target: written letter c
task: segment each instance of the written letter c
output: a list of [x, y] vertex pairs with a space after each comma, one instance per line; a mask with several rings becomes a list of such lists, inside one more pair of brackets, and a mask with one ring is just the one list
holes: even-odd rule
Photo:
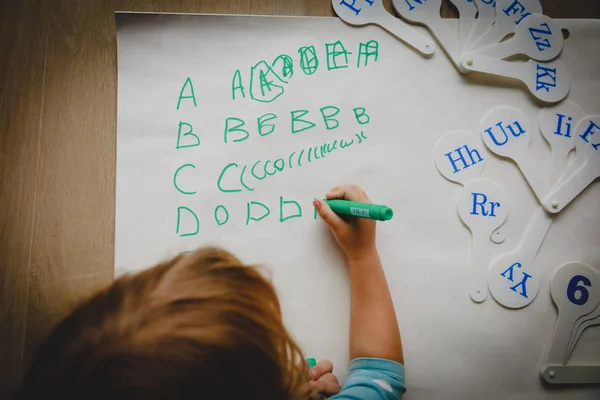
[[228, 169], [233, 167], [238, 168], [240, 167], [235, 163], [231, 163], [226, 166], [223, 169], [218, 179], [217, 183], [218, 189], [222, 192], [227, 193], [231, 193], [240, 192], [243, 190], [241, 189], [224, 189], [221, 184], [223, 178]]

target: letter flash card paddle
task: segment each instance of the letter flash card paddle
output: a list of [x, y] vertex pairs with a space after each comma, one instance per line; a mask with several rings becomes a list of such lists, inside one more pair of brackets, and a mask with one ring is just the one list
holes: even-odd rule
[[478, 55], [463, 58], [462, 67], [467, 70], [480, 72], [500, 76], [516, 79], [524, 83], [532, 94], [540, 100], [549, 103], [556, 103], [561, 101], [567, 96], [570, 91], [571, 85], [571, 76], [568, 69], [565, 64], [558, 60], [546, 63], [543, 63], [532, 60], [522, 63], [500, 60], [495, 58]]
[[469, 36], [468, 42], [463, 49], [462, 54], [467, 53], [470, 49], [474, 48], [474, 46], [491, 27], [494, 23], [496, 18], [496, 0], [473, 0], [476, 6], [478, 11], [476, 22]]
[[472, 52], [474, 54], [500, 59], [504, 59], [514, 55], [525, 55], [535, 60], [542, 61], [550, 61], [558, 57], [562, 51], [564, 44], [564, 37], [560, 26], [558, 22], [542, 14], [535, 14], [530, 17], [525, 19], [517, 28], [514, 37], [503, 42]]
[[554, 189], [547, 197], [544, 202], [544, 208], [551, 213], [557, 213], [561, 211], [569, 204], [594, 181], [600, 176], [600, 115], [596, 115], [586, 117], [579, 122], [573, 135], [577, 152], [577, 158], [573, 168], [578, 168], [574, 171], [570, 170], [561, 182], [560, 186]]
[[480, 179], [468, 183], [462, 191], [458, 201], [458, 213], [463, 222], [468, 226], [472, 234], [471, 274], [470, 287], [470, 297], [474, 302], [481, 303], [487, 298], [488, 288], [487, 280], [489, 265], [489, 244], [491, 234], [507, 220], [509, 209], [509, 203], [503, 188], [492, 180]]
[[476, 17], [477, 15], [477, 7], [473, 1], [474, 0], [449, 0], [457, 9], [459, 13], [459, 32], [458, 36], [459, 40], [459, 50], [458, 57], [461, 57], [468, 43], [477, 21]]
[[476, 40], [470, 50], [473, 51], [499, 43], [508, 35], [515, 32], [516, 28], [527, 18], [534, 14], [542, 14], [543, 12], [540, 0], [496, 0], [496, 17], [494, 25], [478, 41], [475, 37], [472, 39]]
[[435, 37], [437, 41], [444, 49], [456, 66], [460, 65], [459, 52], [459, 43], [458, 39], [459, 33], [449, 25], [446, 21], [442, 19], [440, 13], [442, 0], [429, 0], [425, 1], [419, 0], [392, 0], [394, 8], [399, 15], [406, 20], [422, 24], [428, 28]]
[[335, 11], [339, 18], [351, 25], [360, 26], [373, 24], [379, 26], [424, 55], [432, 55], [435, 51], [436, 47], [434, 41], [408, 24], [392, 15], [385, 9], [381, 0], [332, 0], [332, 4]]
[[564, 384], [573, 383], [600, 383], [600, 366], [596, 365], [584, 366], [567, 365], [569, 347], [578, 322], [594, 311], [600, 303], [600, 277], [596, 271], [582, 264], [573, 263], [561, 267], [554, 276], [551, 283], [551, 292], [552, 298], [558, 310], [558, 317], [554, 333], [541, 374], [544, 380], [550, 383]]
[[531, 125], [528, 117], [518, 110], [507, 106], [503, 106], [494, 109], [487, 113], [481, 123], [481, 128], [483, 140], [487, 147], [494, 153], [500, 156], [508, 158], [514, 161], [519, 167], [523, 175], [528, 182], [538, 199], [542, 202], [545, 197], [547, 190], [547, 184], [538, 163], [533, 157], [529, 149], [531, 140]]
[[535, 258], [553, 222], [553, 217], [547, 213], [540, 207], [531, 220], [515, 253], [502, 256], [494, 262], [490, 270], [488, 279], [490, 292], [496, 300], [505, 307], [514, 309], [526, 307], [535, 299], [539, 291], [540, 281], [540, 275], [535, 266]]
[[557, 106], [543, 109], [539, 115], [539, 120], [540, 130], [544, 138], [549, 144], [551, 148], [550, 171], [550, 178], [551, 186], [558, 184], [559, 180], [566, 172], [569, 153], [575, 148], [574, 133], [574, 129], [580, 120], [584, 118], [586, 114], [576, 103], [570, 101], [566, 101]]
[[576, 322], [579, 318], [590, 314], [598, 305], [600, 301], [600, 278], [594, 270], [582, 264], [573, 263], [561, 267], [555, 274], [551, 283], [551, 292], [552, 298], [558, 310], [558, 318], [552, 342], [547, 355], [546, 364], [565, 364], [570, 337]]
[[437, 142], [433, 151], [434, 162], [440, 174], [450, 181], [458, 183], [464, 186], [469, 182], [480, 178], [485, 166], [485, 153], [481, 142], [473, 135], [466, 131], [457, 130], [448, 132], [441, 137]]
[[[579, 318], [576, 323], [570, 339], [569, 346], [566, 359], [569, 359], [576, 345], [584, 330], [590, 327], [600, 325], [600, 306], [597, 306], [595, 310], [591, 313], [586, 315]], [[600, 376], [600, 368], [598, 371]]]

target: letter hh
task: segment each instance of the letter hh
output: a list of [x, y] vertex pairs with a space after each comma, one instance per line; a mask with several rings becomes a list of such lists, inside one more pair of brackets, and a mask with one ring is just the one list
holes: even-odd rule
[[[445, 154], [448, 159], [452, 165], [453, 169], [453, 173], [458, 173], [461, 169], [457, 165], [458, 161], [462, 163], [462, 169], [468, 168], [473, 165], [483, 161], [483, 159], [480, 154], [476, 149], [471, 150], [467, 145], [464, 145], [459, 148], [449, 153]], [[465, 158], [463, 153], [463, 149], [469, 156], [471, 164]], [[453, 152], [458, 155], [453, 158], [452, 156]]]

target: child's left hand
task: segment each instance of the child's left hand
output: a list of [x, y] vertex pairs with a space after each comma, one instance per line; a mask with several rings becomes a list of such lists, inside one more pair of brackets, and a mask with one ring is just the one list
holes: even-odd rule
[[[306, 385], [311, 393], [318, 393], [327, 397], [329, 397], [339, 393], [341, 389], [338, 379], [333, 373], [333, 364], [328, 360], [320, 360], [308, 373], [310, 380]], [[317, 395], [310, 398], [315, 399], [323, 398]], [[305, 366], [306, 370], [308, 367], [306, 364]]]

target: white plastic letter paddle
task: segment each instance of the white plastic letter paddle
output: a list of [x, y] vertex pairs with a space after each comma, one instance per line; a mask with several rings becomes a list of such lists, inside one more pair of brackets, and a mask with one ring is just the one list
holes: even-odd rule
[[485, 179], [481, 179], [469, 182], [462, 191], [458, 201], [458, 213], [463, 222], [468, 226], [472, 234], [472, 247], [471, 262], [470, 297], [474, 302], [481, 303], [487, 298], [488, 290], [487, 278], [489, 267], [489, 249], [490, 235], [507, 220], [509, 209], [509, 203], [503, 188], [495, 182]]
[[560, 26], [558, 22], [542, 14], [533, 14], [518, 25], [514, 37], [505, 41], [473, 52], [475, 54], [500, 59], [504, 59], [514, 55], [525, 55], [535, 60], [542, 61], [550, 61], [559, 56], [562, 51], [564, 44], [564, 38]]
[[482, 120], [481, 125], [481, 129], [483, 140], [489, 150], [498, 155], [512, 160], [516, 163], [538, 199], [542, 202], [545, 197], [547, 190], [547, 184], [537, 161], [531, 153], [529, 148], [531, 140], [532, 130], [529, 118], [520, 111], [511, 107], [505, 106], [491, 110]]
[[457, 130], [446, 133], [439, 139], [434, 148], [433, 154], [436, 167], [441, 174], [448, 180], [464, 185], [473, 180], [479, 179], [485, 167], [485, 153], [481, 142], [473, 135], [466, 131]]
[[571, 77], [568, 69], [565, 64], [558, 60], [555, 60], [547, 63], [543, 63], [532, 60], [525, 63], [512, 62], [479, 55], [474, 55], [471, 57], [465, 57], [462, 64], [464, 68], [470, 71], [474, 71], [512, 78], [522, 81], [533, 95], [542, 101], [549, 103], [556, 103], [561, 101], [567, 96], [570, 91], [571, 85]]
[[435, 51], [436, 47], [434, 41], [406, 23], [390, 14], [383, 6], [382, 0], [332, 0], [332, 4], [335, 11], [339, 18], [351, 25], [360, 26], [373, 24], [379, 26], [424, 55], [432, 55]]
[[574, 384], [600, 384], [600, 365], [551, 365], [545, 367], [542, 371], [542, 376], [545, 381], [550, 384], [567, 384], [565, 385]]
[[575, 171], [569, 171], [562, 181], [558, 188], [553, 189], [543, 203], [546, 210], [552, 213], [557, 213], [561, 211], [569, 204], [594, 181], [600, 176], [600, 114], [583, 118], [578, 124], [573, 135], [577, 152], [577, 159], [574, 165]]
[[477, 19], [469, 38], [469, 42], [463, 52], [463, 54], [474, 48], [482, 38], [485, 33], [492, 27], [496, 19], [496, 0], [473, 0], [478, 10]]
[[590, 327], [600, 325], [600, 304], [593, 312], [587, 315], [580, 317], [576, 323], [572, 334], [570, 340], [566, 359], [569, 359], [576, 345], [584, 330]]
[[460, 66], [458, 32], [451, 27], [446, 21], [442, 19], [440, 13], [442, 0], [392, 0], [394, 8], [401, 17], [408, 21], [419, 23], [425, 25], [432, 33], [438, 42], [444, 49], [455, 65]]
[[540, 275], [535, 266], [535, 258], [553, 222], [553, 217], [545, 212], [543, 208], [539, 208], [532, 218], [515, 253], [502, 256], [494, 262], [490, 270], [488, 279], [490, 292], [499, 303], [508, 308], [515, 309], [526, 307], [535, 299], [539, 291], [540, 281]]
[[551, 147], [550, 172], [550, 188], [559, 183], [559, 179], [565, 174], [567, 166], [568, 156], [575, 146], [574, 136], [573, 138], [574, 131], [579, 121], [584, 118], [585, 112], [575, 103], [567, 100], [559, 105], [552, 107], [543, 109], [539, 115], [540, 132]]
[[573, 263], [561, 267], [554, 276], [551, 283], [551, 292], [552, 298], [558, 310], [558, 318], [553, 337], [546, 359], [546, 366], [553, 365], [564, 365], [567, 360], [568, 348], [572, 332], [578, 319], [591, 313], [600, 303], [600, 278], [594, 270], [582, 264]]
[[540, 0], [496, 0], [496, 19], [494, 24], [477, 43], [475, 43], [471, 50], [476, 50], [487, 47], [494, 44], [499, 43], [508, 35], [515, 32], [517, 26], [521, 24], [524, 20], [534, 14], [543, 14]]
[[457, 9], [459, 13], [459, 59], [463, 55], [466, 49], [472, 33], [477, 21], [476, 17], [478, 12], [477, 7], [473, 1], [474, 0], [449, 0]]

